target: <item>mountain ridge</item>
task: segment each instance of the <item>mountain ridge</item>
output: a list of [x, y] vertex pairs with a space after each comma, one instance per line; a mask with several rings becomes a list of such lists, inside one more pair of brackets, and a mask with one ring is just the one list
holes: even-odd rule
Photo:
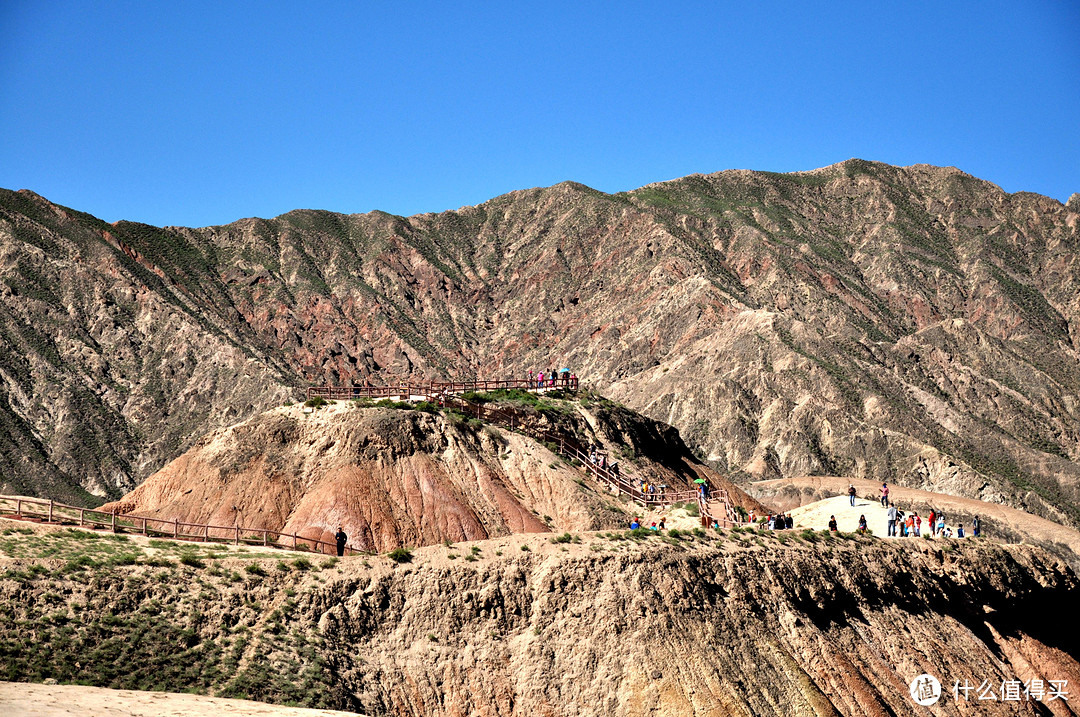
[[101, 497], [118, 497], [204, 434], [279, 404], [309, 383], [516, 374], [551, 363], [571, 365], [596, 388], [652, 417], [672, 423], [713, 467], [743, 478], [842, 472], [1003, 502], [1075, 525], [1080, 500], [1077, 318], [1080, 306], [1075, 258], [1080, 207], [1031, 193], [1012, 193], [953, 168], [906, 167], [850, 160], [806, 173], [780, 174], [738, 170], [690, 176], [609, 195], [574, 182], [513, 192], [461, 210], [401, 217], [379, 212], [351, 216], [309, 209], [196, 230], [107, 222], [21, 194], [0, 192], [0, 298], [7, 312], [0, 336], [0, 435], [17, 459], [0, 467], [32, 492], [91, 490]]

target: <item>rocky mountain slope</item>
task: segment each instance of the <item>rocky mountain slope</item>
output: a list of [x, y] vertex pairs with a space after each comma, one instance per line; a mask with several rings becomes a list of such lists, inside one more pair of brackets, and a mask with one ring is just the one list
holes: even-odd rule
[[[115, 503], [106, 504], [102, 509], [168, 520], [272, 530], [331, 542], [338, 525], [343, 526], [354, 549], [380, 552], [403, 546], [427, 545], [518, 533], [623, 528], [629, 523], [630, 506], [551, 450], [555, 447], [450, 411], [370, 407], [350, 401], [307, 413], [299, 406], [278, 408], [209, 435]], [[760, 511], [762, 506], [696, 460], [670, 428], [615, 406], [546, 397], [540, 413], [528, 405], [519, 408], [522, 422], [532, 421], [588, 445], [599, 445], [636, 475], [684, 491], [694, 488], [693, 480], [703, 474], [716, 487], [728, 487], [739, 504]]]
[[299, 554], [269, 556], [143, 539], [79, 538], [76, 530], [0, 537], [0, 679], [55, 680], [110, 687], [187, 691], [389, 715], [915, 715], [908, 684], [923, 672], [939, 677], [947, 692], [926, 714], [1075, 714], [1075, 701], [983, 703], [952, 698], [953, 681], [999, 686], [1006, 680], [1063, 680], [1080, 685], [1076, 621], [1046, 619], [1046, 615], [1069, 615], [1080, 590], [1075, 574], [1036, 548], [969, 540], [934, 543], [778, 533], [757, 536], [736, 532], [635, 538], [616, 533], [578, 535], [580, 543], [559, 544], [535, 535], [421, 549], [404, 565], [380, 556], [313, 563]]
[[1059, 521], [1080, 525], [1078, 307], [1077, 257], [1080, 198], [1066, 204], [1030, 193], [1010, 194], [955, 169], [919, 165], [905, 168], [853, 160], [815, 171], [785, 175], [740, 171], [689, 177], [610, 196], [573, 183], [507, 194], [475, 207], [405, 218], [379, 213], [347, 216], [308, 210], [202, 229], [158, 228], [124, 222], [110, 225], [25, 192], [0, 192], [0, 467], [5, 489], [67, 497], [85, 490], [115, 499], [208, 432], [261, 412], [308, 383], [431, 377], [504, 376], [564, 364], [617, 400], [680, 428], [689, 444], [721, 470], [756, 479], [811, 474], [854, 475], [1015, 505]]

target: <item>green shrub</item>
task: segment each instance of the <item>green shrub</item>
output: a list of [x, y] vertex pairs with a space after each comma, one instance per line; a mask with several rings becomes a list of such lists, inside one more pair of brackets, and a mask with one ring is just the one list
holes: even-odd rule
[[262, 567], [262, 566], [256, 563], [252, 563], [245, 566], [245, 571], [250, 574], [254, 576], [266, 576], [266, 571]]
[[567, 532], [560, 536], [557, 536], [550, 539], [550, 543], [570, 543], [574, 541], [574, 536]]
[[330, 403], [327, 400], [321, 396], [316, 396], [304, 402], [304, 406], [318, 409]]
[[528, 545], [524, 544], [520, 545], [520, 550], [524, 552], [530, 552], [531, 549], [530, 549]]
[[678, 529], [673, 528], [668, 531], [668, 536], [672, 538], [678, 538], [683, 534]]
[[406, 547], [401, 547], [387, 553], [387, 557], [397, 563], [406, 563], [411, 562], [413, 556], [410, 549]]
[[203, 568], [205, 563], [192, 553], [184, 553], [179, 557], [179, 562], [184, 565], [195, 568]]
[[304, 557], [294, 559], [293, 566], [298, 570], [308, 570], [313, 566], [310, 560]]

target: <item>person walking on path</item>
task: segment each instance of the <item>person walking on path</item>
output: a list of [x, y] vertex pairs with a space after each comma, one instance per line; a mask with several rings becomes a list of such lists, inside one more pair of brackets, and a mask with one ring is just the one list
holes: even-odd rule
[[855, 507], [856, 494], [856, 490], [853, 484], [849, 485], [848, 493], [851, 507]]
[[932, 536], [936, 535], [936, 522], [935, 524], [936, 516], [935, 509], [931, 509], [928, 517], [928, 521], [930, 530]]
[[881, 490], [881, 505], [886, 507], [889, 506], [889, 488], [887, 483], [883, 483]]
[[335, 536], [337, 554], [338, 558], [344, 556], [344, 552], [348, 536], [340, 525]]
[[937, 522], [936, 526], [938, 535], [945, 538], [945, 522], [943, 513], [939, 513], [937, 517]]
[[977, 515], [973, 517], [972, 526], [972, 537], [980, 537], [981, 527], [979, 518]]
[[887, 513], [887, 536], [893, 537], [896, 536], [897, 530], [897, 514], [898, 512], [895, 506], [889, 506]]

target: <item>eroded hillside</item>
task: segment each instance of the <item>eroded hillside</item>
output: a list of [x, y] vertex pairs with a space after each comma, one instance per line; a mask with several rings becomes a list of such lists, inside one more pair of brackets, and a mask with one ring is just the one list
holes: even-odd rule
[[590, 384], [632, 407], [680, 428], [689, 444], [723, 471], [758, 478], [811, 474], [847, 474], [1003, 502], [1075, 525], [1080, 518], [1078, 313], [1080, 292], [1077, 270], [1079, 205], [1026, 193], [1011, 194], [952, 168], [891, 166], [855, 160], [819, 170], [785, 175], [740, 171], [690, 177], [610, 196], [573, 183], [506, 194], [476, 207], [406, 218], [377, 213], [347, 216], [308, 210], [202, 229], [110, 225], [22, 192], [0, 196], [0, 363], [3, 473], [9, 489], [59, 493], [63, 485], [117, 498], [207, 432], [278, 404], [291, 387], [326, 382], [436, 377], [523, 375], [526, 370], [572, 365]]
[[[802, 533], [584, 534], [562, 543], [537, 535], [419, 549], [406, 564], [383, 557], [319, 561], [285, 553], [267, 556], [210, 546], [178, 545], [38, 530], [38, 534], [5, 533], [0, 581], [0, 665], [5, 679], [75, 681], [103, 686], [200, 692], [394, 715], [853, 715], [914, 714], [908, 687], [914, 676], [929, 672], [949, 687], [929, 715], [987, 714], [986, 704], [957, 702], [949, 693], [954, 680], [1001, 685], [1004, 680], [1065, 680], [1080, 685], [1075, 622], [1045, 618], [1070, 613], [1080, 591], [1075, 575], [1038, 549], [968, 540], [930, 543]], [[1073, 714], [1072, 702], [1022, 701], [989, 706], [1010, 714]]]
[[[117, 502], [102, 509], [170, 520], [280, 531], [332, 542], [337, 526], [343, 526], [354, 549], [374, 551], [519, 533], [620, 528], [628, 524], [630, 506], [548, 445], [522, 434], [430, 405], [381, 408], [350, 401], [313, 410], [295, 406], [275, 409], [208, 436]], [[606, 401], [546, 398], [542, 404], [526, 394], [527, 402], [503, 406], [519, 413], [519, 420], [604, 449], [635, 475], [677, 490], [689, 490], [698, 476], [705, 476], [716, 487], [729, 487], [736, 502], [753, 510], [762, 507], [691, 456], [674, 430]]]

